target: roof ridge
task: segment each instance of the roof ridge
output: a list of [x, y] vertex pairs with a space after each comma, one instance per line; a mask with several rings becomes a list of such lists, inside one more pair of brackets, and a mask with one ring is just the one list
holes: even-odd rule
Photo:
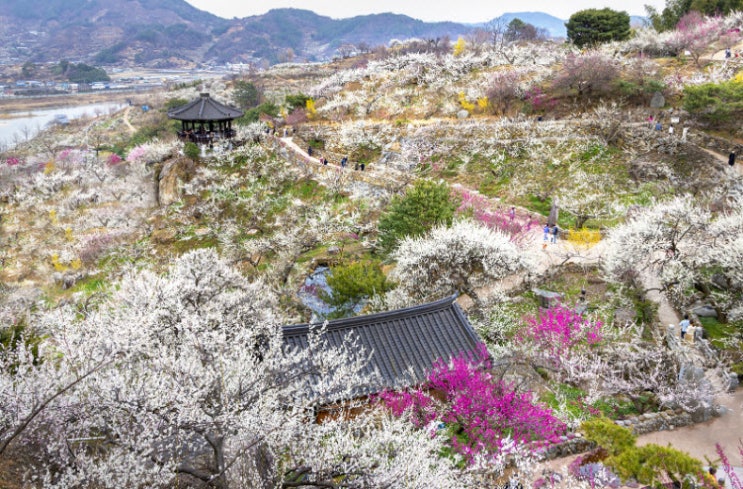
[[[365, 315], [327, 321], [327, 329], [329, 331], [338, 330], [372, 322], [377, 322], [381, 320], [397, 319], [407, 317], [420, 315], [426, 313], [451, 308], [458, 295], [454, 295], [432, 302], [401, 309]], [[304, 334], [308, 332], [311, 327], [322, 327], [326, 322], [318, 322], [314, 323], [305, 323], [281, 326], [284, 334]]]

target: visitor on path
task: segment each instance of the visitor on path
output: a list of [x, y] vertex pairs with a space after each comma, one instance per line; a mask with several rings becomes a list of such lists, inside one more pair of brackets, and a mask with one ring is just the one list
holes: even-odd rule
[[512, 206], [509, 211], [509, 216], [511, 221], [513, 222], [515, 218], [515, 207]]
[[558, 226], [555, 224], [552, 229], [551, 234], [552, 239], [551, 241], [552, 243], [556, 243], [557, 241], [559, 230]]
[[358, 171], [359, 169], [359, 165], [357, 162], [354, 166], [354, 171]]
[[669, 135], [673, 136], [674, 132], [674, 127], [671, 125], [669, 128]]
[[343, 157], [341, 160], [341, 167], [345, 168], [347, 163], [348, 159], [347, 157]]
[[681, 339], [683, 340], [684, 339], [690, 325], [689, 317], [688, 314], [685, 314], [683, 319], [679, 324], [681, 335]]
[[736, 158], [736, 153], [733, 151], [731, 151], [729, 155], [729, 159], [728, 163], [730, 167], [734, 166]]
[[548, 224], [545, 224], [544, 228], [543, 229], [544, 236], [543, 241], [546, 242], [549, 240], [550, 230], [550, 228]]
[[725, 49], [725, 58], [727, 59], [731, 58], [731, 50], [729, 47]]
[[312, 157], [313, 152], [313, 148], [310, 146], [308, 146], [308, 148], [307, 152], [308, 156]]
[[658, 131], [662, 131], [662, 124], [659, 122], [657, 122], [655, 126], [655, 130]]
[[363, 171], [365, 170], [365, 163], [362, 162], [360, 165], [360, 170]]

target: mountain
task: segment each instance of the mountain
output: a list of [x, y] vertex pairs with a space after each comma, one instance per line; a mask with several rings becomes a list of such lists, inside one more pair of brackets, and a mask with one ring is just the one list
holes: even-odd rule
[[220, 62], [231, 61], [252, 61], [265, 58], [271, 62], [285, 60], [287, 50], [291, 50], [296, 57], [311, 60], [326, 59], [333, 56], [340, 45], [347, 44], [357, 44], [364, 43], [370, 46], [386, 44], [392, 39], [455, 37], [471, 30], [467, 26], [451, 22], [427, 23], [403, 15], [387, 14], [368, 15], [338, 20], [318, 15], [310, 11], [297, 9], [274, 9], [263, 15], [249, 17], [235, 21], [228, 31], [215, 42], [206, 54], [207, 58]]
[[181, 0], [13, 0], [0, 0], [0, 59], [12, 62], [32, 61], [37, 62], [65, 59], [111, 64], [122, 62], [163, 63], [182, 64], [200, 60], [199, 48], [212, 41], [213, 37], [228, 28], [229, 21], [197, 9]]
[[538, 28], [545, 28], [551, 37], [566, 37], [566, 29], [565, 24], [566, 20], [560, 19], [551, 15], [541, 12], [519, 12], [517, 13], [505, 13], [493, 20], [503, 22], [507, 24], [514, 19], [517, 18], [526, 23], [531, 24]]
[[[18, 64], [26, 62], [55, 62], [64, 59], [101, 65], [134, 64], [155, 67], [192, 67], [201, 63], [262, 62], [274, 63], [293, 59], [310, 61], [329, 59], [344, 45], [387, 45], [391, 39], [419, 38], [423, 39], [452, 38], [468, 33], [473, 27], [452, 22], [428, 23], [405, 16], [386, 13], [342, 19], [333, 19], [305, 10], [289, 8], [272, 10], [263, 15], [227, 20], [200, 10], [181, 0], [0, 0], [0, 64]], [[504, 14], [501, 18], [508, 21], [517, 17], [525, 22], [547, 29], [550, 34], [557, 37], [565, 36], [565, 22], [542, 12]]]

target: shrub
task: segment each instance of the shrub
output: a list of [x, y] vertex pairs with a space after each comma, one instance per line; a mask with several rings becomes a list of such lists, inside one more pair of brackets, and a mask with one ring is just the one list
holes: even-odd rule
[[285, 101], [287, 105], [294, 109], [304, 109], [308, 100], [311, 98], [306, 95], [300, 93], [295, 95], [290, 94], [285, 96]]
[[743, 84], [734, 80], [717, 84], [710, 83], [694, 86], [688, 85], [684, 87], [684, 109], [693, 115], [697, 116], [706, 121], [715, 125], [719, 125], [734, 120], [739, 120], [743, 112]]
[[390, 286], [378, 263], [369, 261], [359, 261], [350, 263], [338, 265], [331, 268], [331, 272], [327, 277], [327, 283], [331, 290], [330, 294], [322, 293], [321, 298], [336, 309], [335, 317], [341, 317], [353, 314], [354, 309], [367, 299], [375, 295], [382, 294], [388, 290]]
[[200, 148], [196, 143], [190, 142], [186, 142], [184, 148], [184, 154], [188, 157], [193, 160], [198, 160], [200, 156], [201, 152]]
[[581, 426], [581, 430], [584, 434], [586, 439], [594, 442], [600, 447], [606, 450], [610, 456], [615, 456], [633, 448], [636, 442], [636, 437], [629, 429], [619, 426], [612, 421], [606, 418], [597, 418], [584, 422]]
[[688, 477], [699, 478], [704, 474], [702, 462], [681, 451], [672, 448], [651, 444], [630, 449], [617, 456], [606, 459], [606, 465], [614, 469], [623, 480], [634, 479], [643, 484], [649, 484], [656, 488], [665, 487], [661, 482], [669, 479], [675, 483], [679, 483]]

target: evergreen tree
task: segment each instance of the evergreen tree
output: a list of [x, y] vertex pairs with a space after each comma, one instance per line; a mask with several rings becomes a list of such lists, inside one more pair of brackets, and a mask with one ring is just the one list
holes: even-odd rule
[[446, 183], [438, 183], [422, 180], [417, 183], [402, 197], [395, 197], [386, 213], [379, 220], [379, 245], [383, 252], [388, 253], [393, 250], [401, 239], [407, 236], [420, 236], [437, 225], [451, 225], [456, 205], [452, 199], [449, 187]]
[[588, 46], [611, 41], [619, 41], [627, 39], [630, 34], [630, 17], [625, 11], [618, 12], [608, 8], [602, 9], [587, 9], [574, 13], [566, 24], [568, 39], [579, 47]]

